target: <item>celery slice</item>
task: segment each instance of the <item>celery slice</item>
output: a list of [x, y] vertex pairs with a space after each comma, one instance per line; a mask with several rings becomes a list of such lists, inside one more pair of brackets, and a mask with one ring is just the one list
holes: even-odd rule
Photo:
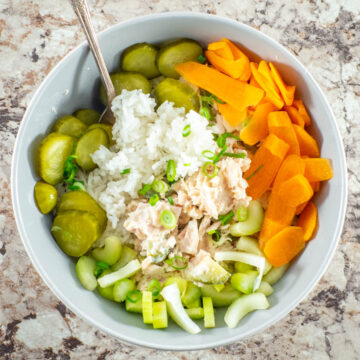
[[257, 279], [258, 275], [257, 271], [249, 271], [245, 273], [237, 273], [232, 276], [231, 280], [231, 284], [233, 288], [243, 293], [247, 294], [251, 294], [253, 291], [254, 285]]
[[260, 285], [256, 293], [262, 293], [266, 296], [270, 296], [274, 291], [274, 290], [271, 285], [267, 282], [265, 281], [261, 281]]
[[115, 283], [113, 289], [113, 293], [114, 301], [118, 302], [122, 302], [126, 300], [126, 297], [129, 292], [135, 290], [136, 287], [134, 282], [130, 279], [125, 278], [120, 280]]
[[200, 307], [196, 307], [196, 308], [185, 309], [187, 313], [192, 320], [199, 320], [204, 318], [204, 309]]
[[231, 304], [226, 313], [224, 319], [229, 328], [235, 328], [240, 320], [246, 315], [250, 312], [257, 310], [261, 310], [269, 308], [269, 303], [265, 295], [261, 293], [253, 293], [255, 294], [246, 295], [242, 296]]
[[201, 330], [199, 326], [191, 320], [189, 316], [185, 310], [181, 302], [180, 293], [179, 289], [176, 283], [163, 287], [161, 294], [166, 301], [168, 313], [175, 322], [186, 331], [192, 334], [198, 334]]
[[278, 267], [273, 267], [266, 275], [263, 280], [267, 282], [271, 285], [275, 284], [276, 282], [280, 280], [285, 273], [287, 269], [289, 266], [289, 264], [288, 263]]
[[[112, 285], [104, 287], [101, 287], [98, 283], [97, 288], [97, 290], [100, 295], [105, 298], [112, 301], [114, 300], [113, 295], [113, 287]], [[105, 269], [102, 274], [98, 279], [98, 281], [103, 277], [108, 275], [112, 271], [109, 269]]]
[[201, 289], [192, 282], [188, 282], [186, 290], [184, 294], [181, 298], [182, 301], [185, 306], [187, 306], [192, 303], [193, 303], [201, 297]]
[[98, 282], [101, 287], [106, 287], [112, 285], [117, 281], [122, 279], [130, 277], [136, 273], [137, 271], [141, 269], [141, 265], [139, 261], [137, 259], [131, 261], [126, 265], [117, 271], [109, 274], [105, 276], [98, 279]]
[[213, 285], [204, 285], [201, 289], [203, 298], [204, 297], [211, 297], [213, 302], [213, 306], [216, 307], [221, 307], [228, 306], [240, 296], [241, 294], [240, 292], [232, 288], [230, 284], [226, 284], [224, 289], [220, 292], [219, 292], [215, 289]]
[[96, 265], [96, 264], [95, 260], [88, 256], [81, 256], [78, 260], [75, 268], [76, 270], [77, 275], [82, 285], [88, 290], [93, 291], [97, 286], [97, 281], [94, 272]]
[[142, 294], [141, 296], [135, 303], [130, 301], [131, 300], [126, 299], [125, 303], [125, 307], [127, 311], [137, 313], [142, 313]]
[[225, 285], [223, 284], [216, 284], [214, 285], [213, 285], [216, 291], [220, 292], [224, 289]]
[[114, 264], [111, 268], [112, 271], [116, 271], [118, 270], [129, 263], [132, 260], [136, 259], [136, 252], [132, 249], [127, 246], [123, 246], [121, 252], [119, 260]]
[[92, 256], [98, 261], [104, 262], [110, 265], [114, 265], [119, 259], [121, 254], [122, 248], [122, 244], [120, 239], [116, 236], [109, 236], [105, 238], [105, 244], [103, 248], [95, 248], [92, 252]]
[[235, 262], [234, 268], [236, 273], [242, 273], [256, 269], [254, 267], [248, 264], [246, 264], [242, 262]]
[[215, 318], [213, 305], [211, 297], [203, 297], [203, 301], [204, 317], [204, 324], [205, 328], [211, 328], [215, 327]]
[[182, 298], [185, 294], [187, 289], [188, 283], [186, 279], [176, 276], [172, 277], [168, 277], [165, 282], [163, 287], [176, 283], [179, 289]]
[[143, 291], [142, 296], [142, 304], [143, 322], [146, 324], [152, 324], [153, 322], [153, 311], [152, 292], [150, 291]]
[[154, 329], [167, 328], [168, 326], [168, 319], [166, 307], [166, 302], [164, 301], [160, 301], [162, 302], [154, 302], [153, 305], [153, 325]]
[[185, 306], [189, 309], [194, 308], [198, 308], [202, 306], [201, 299], [202, 298], [199, 298], [193, 302], [190, 303]]

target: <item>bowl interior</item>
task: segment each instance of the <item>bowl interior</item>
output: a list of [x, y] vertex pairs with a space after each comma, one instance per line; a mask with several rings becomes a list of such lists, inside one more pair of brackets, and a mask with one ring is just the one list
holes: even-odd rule
[[[293, 264], [282, 280], [275, 285], [275, 292], [270, 298], [271, 308], [266, 311], [258, 311], [247, 316], [236, 329], [228, 329], [223, 320], [225, 309], [216, 310], [216, 328], [204, 331], [195, 336], [188, 334], [171, 322], [167, 330], [155, 330], [143, 324], [141, 316], [128, 313], [118, 304], [110, 302], [83, 289], [76, 277], [73, 260], [66, 256], [57, 246], [50, 233], [51, 218], [40, 214], [35, 205], [33, 194], [34, 183], [38, 180], [33, 161], [34, 150], [57, 118], [83, 107], [100, 107], [97, 98], [99, 85], [98, 72], [91, 54], [84, 43], [64, 58], [48, 76], [35, 95], [22, 122], [17, 141], [13, 162], [12, 184], [14, 208], [20, 233], [25, 246], [35, 266], [47, 284], [70, 309], [104, 331], [132, 343], [163, 349], [197, 349], [216, 346], [242, 339], [266, 328], [293, 309], [309, 292], [323, 273], [335, 249], [343, 223], [346, 200], [346, 176], [344, 155], [341, 140], [331, 111], [323, 95], [306, 69], [288, 52], [274, 41], [254, 29], [230, 20], [208, 15], [171, 13], [140, 18], [116, 25], [101, 34], [99, 39], [107, 65], [112, 72], [118, 69], [121, 51], [129, 45], [139, 42], [158, 43], [168, 39], [185, 37], [197, 39], [203, 44], [226, 37], [240, 44], [245, 51], [274, 62], [287, 82], [297, 86], [297, 96], [303, 99], [315, 123], [312, 130], [320, 144], [322, 157], [331, 158], [335, 178], [323, 185], [315, 200], [319, 210], [319, 228], [315, 239], [308, 244], [305, 250]], [[203, 328], [202, 322], [198, 323]]]

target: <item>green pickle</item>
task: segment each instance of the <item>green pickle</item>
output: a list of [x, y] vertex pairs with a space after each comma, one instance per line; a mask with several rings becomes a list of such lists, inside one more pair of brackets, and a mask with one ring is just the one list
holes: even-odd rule
[[[139, 73], [131, 72], [121, 72], [119, 73], [113, 73], [110, 77], [114, 86], [116, 94], [120, 95], [123, 89], [130, 91], [140, 89], [146, 94], [151, 93], [151, 85], [148, 79], [143, 75]], [[103, 85], [101, 85], [100, 90], [100, 98], [103, 104], [107, 104], [107, 100], [105, 91]]]
[[109, 147], [109, 138], [105, 130], [100, 128], [96, 128], [91, 130], [83, 135], [78, 141], [76, 145], [75, 151], [76, 159], [77, 164], [85, 171], [90, 171], [96, 168], [96, 164], [93, 161], [90, 155], [99, 149], [101, 145], [106, 146], [104, 147]]
[[100, 234], [100, 227], [99, 223], [94, 215], [88, 212], [75, 210], [68, 211], [64, 211], [60, 213], [55, 217], [51, 231], [60, 248], [69, 256], [79, 257], [85, 254], [90, 248], [92, 244], [96, 241]]
[[199, 55], [203, 54], [203, 50], [199, 43], [193, 40], [189, 39], [181, 39], [169, 43], [163, 46], [160, 50], [158, 54], [157, 61], [157, 66], [161, 74], [165, 76], [177, 79], [179, 78], [179, 74], [175, 69], [175, 65], [181, 63], [192, 61], [196, 61]]
[[46, 182], [52, 185], [55, 185], [59, 183], [63, 180], [64, 163], [72, 152], [75, 139], [71, 136], [59, 133], [50, 133], [40, 144], [37, 155], [38, 172], [41, 178]]
[[150, 79], [160, 75], [160, 73], [156, 65], [157, 50], [156, 47], [148, 43], [139, 43], [131, 46], [124, 50], [121, 60], [121, 67], [123, 71], [130, 72], [136, 72], [141, 74]]
[[57, 200], [57, 190], [53, 186], [42, 181], [38, 181], [35, 185], [34, 190], [34, 195], [36, 204], [39, 210], [42, 214], [47, 214], [52, 211], [55, 206], [56, 206]]
[[[111, 285], [107, 287], [102, 288], [99, 284], [96, 289], [101, 296], [109, 300], [114, 301], [113, 291], [114, 285]], [[110, 269], [105, 269], [99, 278], [103, 277], [103, 276], [107, 275], [112, 272]]]
[[98, 123], [100, 118], [100, 113], [92, 109], [79, 109], [73, 113], [74, 118], [75, 117], [84, 123], [85, 125], [90, 126], [90, 125]]
[[67, 135], [72, 136], [77, 138], [84, 134], [87, 128], [87, 126], [81, 121], [77, 118], [73, 116], [69, 115], [67, 115], [57, 120], [53, 128], [53, 132], [58, 132]]
[[105, 230], [107, 223], [107, 218], [106, 213], [92, 196], [86, 192], [79, 190], [65, 193], [61, 198], [56, 212], [60, 213], [65, 211], [74, 210], [85, 211], [90, 213], [95, 216], [100, 226], [101, 233]]
[[112, 129], [112, 125], [99, 123], [98, 123], [90, 125], [87, 129], [87, 131], [89, 131], [96, 128], [100, 128], [106, 131], [107, 134], [110, 142], [110, 146], [114, 145], [115, 143], [114, 139], [113, 141]]
[[154, 91], [157, 102], [160, 106], [164, 101], [173, 102], [175, 107], [184, 107], [186, 112], [189, 112], [190, 110], [199, 111], [200, 105], [199, 97], [194, 89], [188, 85], [180, 81], [173, 79], [169, 78], [165, 78], [156, 86]]

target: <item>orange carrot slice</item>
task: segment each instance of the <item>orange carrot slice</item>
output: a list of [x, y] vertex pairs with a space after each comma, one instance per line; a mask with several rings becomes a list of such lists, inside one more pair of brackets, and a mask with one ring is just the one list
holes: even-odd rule
[[271, 72], [269, 67], [266, 61], [262, 60], [261, 60], [258, 66], [258, 69], [259, 73], [266, 77], [271, 85], [272, 90], [277, 93], [280, 94], [279, 88], [278, 88], [271, 75]]
[[209, 44], [208, 46], [208, 50], [212, 51], [217, 55], [223, 58], [224, 59], [231, 60], [235, 60], [234, 54], [233, 53], [230, 47], [226, 42], [220, 41], [218, 42], [214, 42]]
[[[305, 202], [297, 206], [295, 215], [296, 214], [297, 215], [301, 214], [308, 204], [310, 202], [308, 201]], [[311, 182], [310, 184], [312, 188], [314, 193], [318, 191], [319, 189], [320, 182]]]
[[251, 85], [261, 89], [261, 86], [258, 84], [253, 75], [251, 75], [249, 83]]
[[293, 123], [300, 126], [300, 127], [304, 128], [305, 124], [305, 119], [294, 106], [284, 106], [284, 109], [288, 114], [292, 122]]
[[248, 182], [247, 194], [254, 199], [258, 198], [268, 190], [272, 183], [289, 148], [289, 145], [275, 135], [270, 134], [259, 147], [252, 159], [250, 167], [245, 173], [244, 177]]
[[303, 229], [304, 239], [305, 241], [309, 241], [312, 238], [316, 228], [317, 224], [317, 216], [318, 218], [316, 205], [311, 201], [310, 201], [302, 212], [298, 220], [296, 225], [302, 228]]
[[289, 106], [292, 105], [294, 98], [295, 91], [296, 87], [294, 86], [287, 86], [282, 79], [280, 74], [272, 62], [269, 63], [271, 71], [271, 74], [274, 80], [279, 89], [285, 104]]
[[268, 128], [268, 122], [267, 118], [269, 113], [276, 110], [276, 107], [271, 103], [267, 102], [257, 106], [253, 115], [248, 123], [242, 130], [240, 133], [240, 139], [245, 143], [249, 145], [254, 145], [258, 142], [264, 139], [269, 133]]
[[315, 158], [320, 156], [320, 153], [316, 140], [304, 129], [301, 126], [293, 124], [293, 128], [294, 128], [299, 145], [300, 149], [300, 154], [303, 156], [315, 157]]
[[179, 74], [185, 78], [185, 80], [199, 87], [208, 91], [232, 106], [241, 111], [250, 106], [256, 106], [264, 95], [263, 91], [244, 82], [233, 79], [228, 76], [223, 74], [217, 70], [195, 62], [188, 62], [179, 64], [175, 67]]
[[333, 172], [329, 159], [321, 158], [306, 158], [305, 160], [304, 158], [305, 164], [305, 176], [308, 180], [309, 182], [313, 182], [329, 180], [333, 177]]
[[224, 117], [226, 121], [230, 126], [235, 127], [242, 123], [246, 119], [248, 118], [248, 112], [246, 108], [241, 111], [240, 111], [229, 104], [222, 104], [218, 103], [217, 105], [220, 113]]
[[276, 135], [284, 141], [288, 143], [290, 147], [289, 154], [300, 154], [300, 150], [299, 145], [294, 128], [293, 129], [292, 124], [288, 115], [285, 111], [275, 111], [268, 114], [268, 120], [269, 132]]
[[308, 126], [311, 124], [311, 119], [302, 101], [298, 99], [293, 101], [293, 106], [296, 107], [296, 108], [301, 116], [303, 117], [305, 121], [305, 125]]
[[267, 259], [272, 265], [277, 267], [285, 264], [292, 260], [304, 247], [305, 245], [304, 237], [302, 228], [297, 226], [288, 226], [275, 235], [267, 241], [264, 247], [264, 253]]

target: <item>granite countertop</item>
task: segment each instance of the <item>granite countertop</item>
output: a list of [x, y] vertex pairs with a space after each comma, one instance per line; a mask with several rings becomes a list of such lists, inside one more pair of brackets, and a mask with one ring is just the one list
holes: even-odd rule
[[360, 156], [360, 51], [360, 0], [270, 0], [264, 1], [244, 0], [185, 0], [179, 1], [157, 0], [89, 0], [96, 29], [100, 31], [118, 22], [132, 17], [150, 13], [182, 10], [205, 12], [229, 17], [253, 26], [280, 42], [304, 64], [320, 84], [331, 104], [344, 140], [349, 170], [349, 202], [344, 230], [334, 258], [319, 284], [302, 303], [282, 320], [264, 332], [247, 340], [227, 346], [197, 352], [179, 353], [161, 352], [127, 344], [104, 334], [70, 312], [52, 293], [43, 282], [31, 264], [19, 237], [13, 215], [9, 188], [11, 156], [16, 134], [24, 112], [34, 92], [48, 73], [65, 54], [85, 39], [68, 1], [34, 0], [1, 0], [0, 5], [0, 144], [0, 260], [1, 266], [0, 289], [0, 359], [175, 359], [290, 359], [360, 359], [360, 353], [360, 215], [360, 178], [357, 172]]

